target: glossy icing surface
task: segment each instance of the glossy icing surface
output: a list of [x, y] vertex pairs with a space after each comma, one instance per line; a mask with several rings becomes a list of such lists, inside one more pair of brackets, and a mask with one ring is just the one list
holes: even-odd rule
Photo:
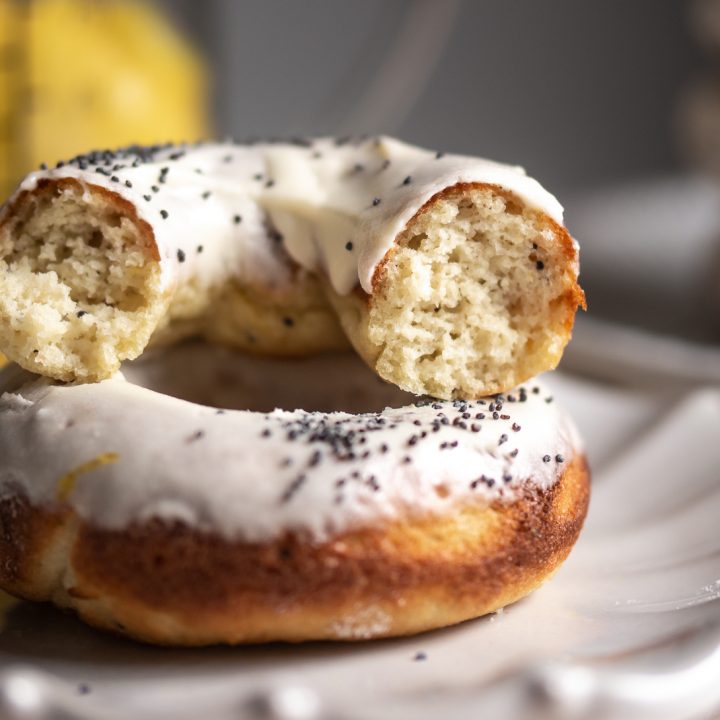
[[209, 285], [231, 275], [249, 282], [281, 283], [288, 270], [277, 258], [286, 252], [304, 269], [325, 274], [337, 292], [347, 295], [356, 285], [371, 293], [373, 273], [411, 217], [434, 195], [459, 183], [478, 182], [497, 184], [562, 224], [562, 208], [554, 197], [520, 168], [481, 159], [429, 151], [386, 137], [363, 139], [322, 139], [240, 145], [228, 142], [129, 148], [113, 152], [94, 152], [28, 175], [18, 190], [33, 190], [41, 179], [75, 178], [86, 187], [97, 186], [113, 191], [132, 203], [154, 231], [167, 286], [190, 278]]
[[[94, 385], [57, 385], [10, 366], [0, 372], [0, 483], [3, 493], [25, 492], [35, 504], [69, 503], [80, 516], [101, 527], [120, 528], [155, 517], [185, 522], [194, 527], [249, 541], [266, 541], [289, 530], [307, 533], [320, 541], [349, 528], [416, 513], [448, 513], [461, 502], [511, 498], [529, 483], [545, 488], [551, 486], [581, 445], [573, 425], [552, 400], [545, 386], [535, 381], [502, 397], [469, 402], [408, 402], [408, 396], [383, 383], [352, 354], [295, 361], [257, 360], [236, 355], [231, 363], [227, 350], [184, 347], [156, 353], [124, 368], [124, 374]], [[142, 385], [190, 394], [196, 389], [195, 399], [226, 399], [230, 405], [252, 409], [222, 410], [157, 392]], [[268, 403], [268, 387], [291, 401], [270, 412], [255, 411]], [[339, 403], [352, 412], [310, 412], [294, 408], [299, 405], [336, 410]], [[265, 382], [257, 381], [269, 361], [271, 369]]]

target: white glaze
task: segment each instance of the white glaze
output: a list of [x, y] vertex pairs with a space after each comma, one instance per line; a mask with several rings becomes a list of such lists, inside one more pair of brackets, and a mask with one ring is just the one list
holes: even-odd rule
[[[370, 294], [374, 271], [412, 216], [435, 194], [460, 182], [494, 183], [518, 195], [527, 205], [538, 208], [562, 224], [562, 206], [522, 169], [477, 158], [449, 154], [441, 155], [385, 137], [342, 142], [326, 138], [298, 143], [261, 143], [250, 145], [219, 143], [173, 146], [152, 151], [147, 160], [134, 167], [132, 161], [138, 157], [132, 150], [111, 155], [79, 158], [56, 168], [34, 172], [27, 176], [18, 190], [33, 190], [41, 178], [76, 178], [86, 186], [101, 186], [117, 193], [135, 205], [140, 216], [152, 226], [161, 256], [166, 286], [191, 277], [204, 284], [216, 283], [229, 275], [254, 283], [282, 283], [288, 275], [287, 266], [278, 261], [279, 247], [268, 236], [268, 223], [282, 234], [284, 247], [294, 260], [309, 271], [325, 273], [337, 292], [347, 295], [358, 283]], [[184, 254], [185, 262], [178, 262], [178, 250]], [[160, 169], [169, 169], [161, 182]], [[243, 218], [239, 224], [233, 221], [236, 214]], [[169, 213], [164, 220], [159, 211]]]
[[[252, 541], [269, 540], [287, 530], [305, 531], [318, 541], [349, 528], [413, 513], [448, 513], [462, 501], [511, 498], [528, 483], [544, 488], [553, 485], [564, 466], [555, 456], [570, 460], [581, 448], [573, 424], [548, 398], [547, 388], [532, 381], [525, 402], [506, 400], [497, 420], [487, 404], [468, 403], [467, 429], [449, 424], [434, 432], [431, 425], [441, 411], [452, 421], [462, 413], [453, 403], [399, 407], [376, 414], [319, 413], [285, 410], [264, 413], [242, 410], [219, 411], [145, 389], [119, 375], [95, 385], [61, 386], [10, 367], [0, 372], [0, 487], [4, 493], [25, 492], [35, 505], [57, 504], [63, 477], [103, 454], [117, 453], [117, 460], [78, 475], [66, 500], [85, 520], [102, 527], [119, 528], [154, 517], [182, 520], [194, 527]], [[323, 386], [326, 400], [340, 383], [355, 385], [371, 407], [388, 398], [399, 399], [398, 390], [384, 385], [354, 355], [304, 361], [274, 361], [277, 370], [284, 368], [286, 385], [303, 385], [313, 395]], [[232, 401], [252, 406], [264, 392], [253, 380], [257, 361], [238, 358], [230, 365], [226, 355], [209, 352], [209, 363], [173, 380], [184, 359], [182, 355], [164, 382], [186, 388], [197, 374], [207, 378], [213, 363], [232, 370], [254, 393], [236, 392]], [[308, 441], [307, 434], [288, 441], [288, 430], [303, 422], [344, 432], [377, 423], [378, 416], [387, 424], [382, 429], [365, 432], [366, 443], [352, 442], [355, 459], [340, 459], [325, 440]], [[124, 370], [137, 383], [148, 377], [156, 386], [168, 356], [158, 353]], [[282, 498], [300, 474], [306, 478], [289, 500]], [[485, 482], [470, 484], [483, 475], [496, 481], [491, 487]], [[411, 445], [408, 440], [424, 431], [428, 434]], [[320, 462], [311, 463], [316, 450], [321, 452]], [[221, 387], [228, 387], [227, 376], [218, 380]], [[471, 423], [481, 426], [473, 433]], [[474, 418], [481, 411], [486, 419]]]

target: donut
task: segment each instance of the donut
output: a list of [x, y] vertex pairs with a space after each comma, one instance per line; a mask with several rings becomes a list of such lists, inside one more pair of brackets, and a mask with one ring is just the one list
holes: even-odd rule
[[[181, 646], [274, 641], [354, 640], [405, 635], [457, 623], [501, 608], [537, 588], [564, 561], [580, 530], [588, 503], [588, 472], [577, 431], [541, 382], [533, 381], [505, 394], [469, 401], [441, 401], [411, 396], [381, 381], [351, 352], [297, 358], [238, 357], [226, 349], [181, 345], [152, 351], [98, 384], [67, 384], [38, 377], [12, 364], [0, 372], [0, 587], [17, 596], [70, 608], [91, 625], [153, 643]], [[199, 404], [193, 400], [222, 398], [239, 409]], [[285, 399], [284, 409], [272, 408], [276, 399]]]
[[138, 147], [88, 153], [28, 175], [0, 213], [0, 349], [26, 369], [63, 381], [98, 381], [112, 376], [123, 360], [137, 357], [149, 343], [164, 345], [193, 335], [263, 355], [297, 356], [344, 349], [350, 343], [381, 377], [409, 392], [445, 399], [468, 399], [505, 391], [556, 365], [570, 336], [576, 310], [585, 300], [578, 282], [578, 248], [562, 224], [562, 209], [557, 200], [520, 169], [480, 159], [427, 151], [387, 137], [304, 140], [247, 144], [211, 143]]

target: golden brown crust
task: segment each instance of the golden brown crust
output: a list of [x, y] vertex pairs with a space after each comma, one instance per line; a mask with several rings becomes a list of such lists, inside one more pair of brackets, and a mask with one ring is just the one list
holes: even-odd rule
[[[307, 273], [288, 257], [287, 261], [293, 273], [292, 281], [284, 288], [272, 288], [244, 286], [233, 280], [225, 284], [210, 304], [211, 311], [201, 320], [202, 334], [206, 339], [229, 347], [235, 347], [256, 355], [299, 357], [348, 348], [349, 343], [316, 277]], [[224, 308], [220, 314], [212, 308]]]
[[72, 522], [68, 513], [43, 510], [33, 507], [23, 494], [5, 495], [0, 503], [0, 586], [8, 592], [30, 600], [48, 600], [52, 595], [57, 579], [64, 569], [65, 563], [64, 556], [69, 526]]
[[[264, 545], [230, 541], [177, 524], [156, 521], [118, 531], [99, 529], [72, 517], [67, 511], [38, 509], [16, 496], [0, 501], [0, 556], [7, 559], [0, 570], [1, 587], [21, 597], [51, 600], [74, 608], [88, 623], [154, 643], [177, 645], [385, 637], [408, 634], [445, 626], [485, 614], [525, 596], [550, 576], [568, 554], [581, 529], [589, 499], [589, 473], [583, 457], [570, 461], [556, 485], [551, 490], [528, 489], [518, 501], [488, 505], [466, 504], [449, 516], [407, 519], [347, 532], [319, 545], [292, 534]], [[59, 546], [67, 548], [64, 571], [50, 589], [47, 576], [39, 583], [38, 568]]]

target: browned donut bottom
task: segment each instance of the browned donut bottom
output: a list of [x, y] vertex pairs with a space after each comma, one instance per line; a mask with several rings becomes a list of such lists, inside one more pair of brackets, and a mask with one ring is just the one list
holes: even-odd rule
[[450, 625], [486, 614], [524, 597], [551, 576], [568, 554], [580, 532], [589, 502], [589, 472], [584, 456], [572, 458], [554, 486], [546, 491], [529, 484], [517, 500], [480, 505], [478, 501], [461, 506], [452, 514], [395, 521], [351, 530], [319, 544], [291, 533], [266, 544], [235, 542], [182, 525], [153, 521], [118, 531], [93, 527], [66, 508], [34, 508], [24, 496], [7, 496], [0, 501], [0, 585], [21, 598], [51, 602], [72, 609], [91, 625], [153, 643], [180, 646], [333, 639], [354, 640], [405, 635]]

